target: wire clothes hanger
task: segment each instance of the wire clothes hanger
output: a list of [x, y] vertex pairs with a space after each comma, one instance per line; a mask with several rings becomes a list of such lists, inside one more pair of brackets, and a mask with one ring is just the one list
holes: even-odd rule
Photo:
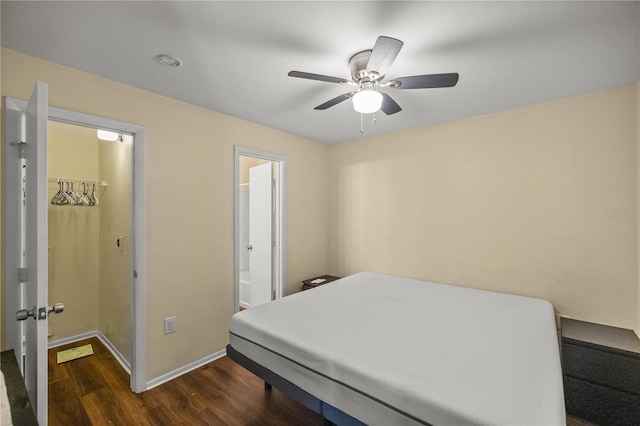
[[[96, 182], [91, 182], [59, 179], [58, 182], [59, 187], [57, 193], [51, 198], [51, 205], [70, 206], [93, 206], [98, 205], [98, 201], [96, 193]], [[92, 187], [91, 193], [89, 195], [89, 188], [90, 184]]]

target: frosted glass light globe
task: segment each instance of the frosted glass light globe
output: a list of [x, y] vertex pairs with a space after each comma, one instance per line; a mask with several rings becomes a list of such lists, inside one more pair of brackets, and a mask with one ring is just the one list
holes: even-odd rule
[[381, 93], [371, 89], [363, 89], [358, 92], [352, 97], [353, 106], [355, 110], [360, 113], [373, 113], [380, 110], [382, 104], [383, 98]]

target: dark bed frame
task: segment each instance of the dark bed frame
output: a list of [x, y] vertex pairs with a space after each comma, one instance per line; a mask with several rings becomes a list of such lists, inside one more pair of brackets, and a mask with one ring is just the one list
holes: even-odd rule
[[231, 345], [227, 345], [226, 349], [228, 357], [266, 382], [265, 383], [265, 389], [268, 390], [273, 386], [304, 406], [323, 416], [325, 425], [356, 426], [365, 426], [367, 425], [340, 410], [324, 402], [268, 369], [242, 354], [234, 349]]

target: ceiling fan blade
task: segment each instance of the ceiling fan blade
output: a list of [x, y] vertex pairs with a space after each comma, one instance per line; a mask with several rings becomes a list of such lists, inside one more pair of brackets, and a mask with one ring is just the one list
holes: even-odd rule
[[291, 71], [287, 75], [291, 77], [303, 78], [313, 80], [323, 81], [327, 82], [343, 84], [356, 84], [352, 81], [341, 78], [323, 75], [311, 73], [296, 71]]
[[385, 114], [390, 115], [398, 112], [402, 110], [402, 109], [388, 94], [380, 92], [382, 94], [383, 98], [381, 109]]
[[314, 108], [316, 110], [323, 110], [327, 109], [331, 107], [352, 97], [357, 92], [354, 91], [347, 93], [338, 96]]
[[373, 48], [367, 64], [367, 72], [376, 72], [381, 75], [384, 75], [395, 59], [403, 46], [403, 42], [395, 38], [379, 36]]
[[399, 89], [413, 89], [428, 88], [451, 87], [455, 86], [457, 84], [459, 77], [459, 73], [448, 73], [444, 74], [436, 74], [412, 76], [396, 78], [386, 84], [387, 86]]

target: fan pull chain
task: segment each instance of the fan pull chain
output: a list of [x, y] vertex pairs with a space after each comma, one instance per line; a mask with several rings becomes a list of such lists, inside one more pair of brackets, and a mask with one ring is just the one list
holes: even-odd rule
[[363, 113], [359, 114], [361, 115], [360, 124], [360, 132], [362, 135], [365, 131], [364, 130], [363, 119], [364, 115]]
[[372, 125], [375, 125], [377, 120], [376, 117], [376, 113], [374, 112], [373, 114]]

